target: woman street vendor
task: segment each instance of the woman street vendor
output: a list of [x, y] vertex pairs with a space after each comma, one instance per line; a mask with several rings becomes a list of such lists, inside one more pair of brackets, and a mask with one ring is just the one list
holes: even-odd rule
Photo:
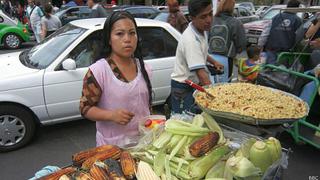
[[146, 68], [142, 57], [140, 51], [138, 43], [137, 25], [132, 15], [124, 11], [115, 11], [106, 21], [103, 30], [103, 45], [100, 56], [100, 59], [90, 66], [88, 71], [83, 80], [83, 85], [82, 96], [80, 100], [80, 110], [82, 115], [89, 120], [96, 121], [96, 145], [99, 146], [106, 144], [111, 144], [120, 146], [124, 146], [130, 143], [130, 139], [134, 139], [139, 134], [138, 127], [139, 122], [144, 117], [150, 115], [150, 109], [152, 100], [151, 95], [150, 70]]

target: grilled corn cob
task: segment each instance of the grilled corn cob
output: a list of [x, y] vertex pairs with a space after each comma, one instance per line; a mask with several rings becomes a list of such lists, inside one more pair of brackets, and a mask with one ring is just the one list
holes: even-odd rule
[[112, 145], [104, 145], [97, 147], [82, 151], [78, 153], [72, 155], [72, 157], [73, 165], [77, 166], [81, 166], [82, 163], [87, 159], [93, 156], [98, 153], [102, 152], [107, 151], [114, 148], [116, 146]]
[[90, 169], [93, 164], [97, 161], [103, 161], [109, 158], [115, 159], [119, 159], [121, 151], [121, 149], [119, 147], [115, 146], [113, 146], [113, 148], [106, 150], [102, 152], [100, 152], [89, 158], [85, 160], [82, 164], [82, 168], [86, 169]]
[[133, 179], [135, 175], [136, 169], [136, 165], [134, 160], [130, 153], [127, 151], [123, 151], [122, 153], [121, 151], [120, 158], [120, 162], [123, 174], [124, 174], [127, 179]]
[[219, 134], [216, 132], [209, 132], [208, 134], [197, 140], [193, 143], [190, 145], [189, 150], [190, 154], [195, 157], [199, 157], [210, 151], [217, 143], [219, 139]]
[[100, 163], [98, 162], [97, 162], [91, 167], [89, 172], [92, 177], [96, 180], [109, 180], [109, 179], [106, 169], [103, 167], [106, 165], [101, 162], [99, 162], [103, 164], [102, 166], [98, 164]]
[[59, 180], [59, 179], [61, 176], [70, 174], [76, 171], [76, 168], [72, 167], [68, 167], [68, 168], [61, 169], [53, 173], [40, 178], [40, 180]]
[[119, 161], [117, 161], [113, 159], [108, 159], [103, 162], [105, 163], [107, 167], [107, 171], [109, 174], [110, 179], [113, 180], [125, 180], [125, 178], [123, 174], [122, 170], [118, 162]]

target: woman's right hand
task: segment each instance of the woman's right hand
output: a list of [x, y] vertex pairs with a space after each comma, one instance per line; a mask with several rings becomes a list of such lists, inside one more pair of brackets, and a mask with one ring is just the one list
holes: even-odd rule
[[112, 115], [111, 120], [119, 124], [124, 125], [128, 124], [134, 116], [134, 113], [128, 111], [123, 109], [112, 110]]

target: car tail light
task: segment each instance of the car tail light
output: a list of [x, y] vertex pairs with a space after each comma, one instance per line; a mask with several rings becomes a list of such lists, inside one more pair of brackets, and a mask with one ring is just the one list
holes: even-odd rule
[[26, 33], [28, 33], [28, 30], [25, 28], [23, 28], [23, 32]]

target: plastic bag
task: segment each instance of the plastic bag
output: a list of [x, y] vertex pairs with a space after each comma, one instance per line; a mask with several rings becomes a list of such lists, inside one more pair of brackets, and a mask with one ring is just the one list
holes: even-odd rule
[[[299, 95], [303, 84], [299, 82], [302, 80], [298, 76], [281, 71], [272, 69], [273, 68], [264, 68], [264, 69], [260, 71], [257, 77], [257, 84], [281, 90], [297, 95]], [[289, 69], [296, 72], [302, 72], [303, 74], [304, 68], [302, 64], [301, 64], [299, 60], [296, 60], [290, 67]], [[286, 67], [284, 66], [279, 66], [284, 68]]]

